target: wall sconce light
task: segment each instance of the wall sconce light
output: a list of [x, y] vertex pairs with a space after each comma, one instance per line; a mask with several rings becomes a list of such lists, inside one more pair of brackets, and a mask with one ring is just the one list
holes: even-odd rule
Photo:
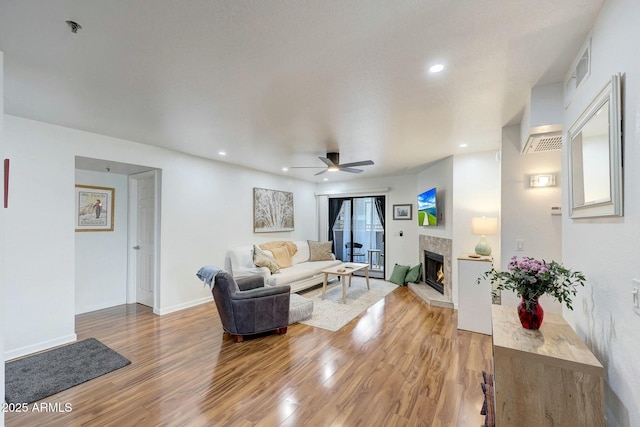
[[481, 235], [481, 238], [475, 248], [475, 254], [483, 256], [487, 256], [491, 254], [491, 247], [486, 239], [486, 235], [495, 235], [497, 232], [497, 217], [472, 217], [472, 234], [477, 235]]
[[538, 175], [532, 175], [530, 178], [530, 187], [537, 188], [542, 187], [546, 187], [555, 186], [556, 184], [555, 178], [555, 174], [540, 174]]

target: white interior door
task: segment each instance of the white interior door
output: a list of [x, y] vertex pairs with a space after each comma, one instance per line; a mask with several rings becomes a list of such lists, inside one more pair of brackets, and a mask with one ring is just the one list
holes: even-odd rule
[[156, 279], [156, 243], [155, 239], [156, 233], [156, 177], [154, 171], [133, 176], [136, 185], [135, 198], [135, 244], [133, 248], [135, 252], [135, 302], [149, 306], [154, 308], [154, 291]]

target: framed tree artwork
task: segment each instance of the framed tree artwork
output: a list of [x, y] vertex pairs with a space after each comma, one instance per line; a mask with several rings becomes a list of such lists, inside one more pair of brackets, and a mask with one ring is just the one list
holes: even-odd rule
[[75, 203], [76, 207], [75, 232], [103, 231], [114, 231], [114, 201], [115, 189], [111, 188], [82, 185], [76, 185], [75, 192]]
[[290, 231], [294, 230], [294, 216], [293, 193], [259, 188], [253, 188], [253, 207], [254, 211], [253, 222], [254, 233], [275, 232]]

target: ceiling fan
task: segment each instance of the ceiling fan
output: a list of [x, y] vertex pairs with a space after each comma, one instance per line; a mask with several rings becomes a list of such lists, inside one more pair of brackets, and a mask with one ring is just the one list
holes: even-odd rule
[[[357, 166], [363, 166], [374, 165], [374, 162], [370, 160], [367, 160], [342, 164], [339, 163], [339, 153], [335, 152], [330, 152], [332, 153], [327, 153], [326, 157], [319, 157], [320, 160], [326, 164], [326, 168], [319, 172], [315, 174], [316, 176], [323, 174], [328, 171], [340, 171], [352, 173], [360, 173], [364, 170], [355, 168]], [[290, 167], [293, 168], [324, 168], [321, 166], [315, 167], [312, 166], [308, 167]]]

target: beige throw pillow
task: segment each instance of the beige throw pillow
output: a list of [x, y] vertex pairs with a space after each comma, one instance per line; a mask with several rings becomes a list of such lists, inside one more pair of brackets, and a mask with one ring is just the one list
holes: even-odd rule
[[332, 241], [326, 242], [308, 241], [309, 249], [310, 253], [310, 257], [309, 261], [329, 261], [334, 259], [332, 252], [333, 243]]
[[253, 260], [255, 265], [259, 267], [265, 267], [269, 268], [270, 272], [273, 274], [280, 272], [278, 265], [273, 257], [258, 247], [254, 245], [254, 249]]
[[291, 241], [274, 241], [266, 243], [259, 245], [261, 249], [272, 251], [274, 248], [278, 248], [284, 246], [288, 249], [290, 256], [294, 256], [298, 249], [295, 243]]
[[292, 264], [291, 260], [291, 256], [289, 250], [286, 246], [280, 246], [282, 247], [277, 247], [270, 250], [273, 254], [274, 259], [280, 268], [284, 268], [291, 267]]

